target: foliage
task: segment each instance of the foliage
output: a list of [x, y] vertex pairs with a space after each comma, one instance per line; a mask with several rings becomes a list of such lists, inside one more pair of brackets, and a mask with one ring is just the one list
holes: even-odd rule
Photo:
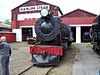
[[11, 25], [11, 23], [9, 19], [7, 19], [2, 23], [6, 24]]

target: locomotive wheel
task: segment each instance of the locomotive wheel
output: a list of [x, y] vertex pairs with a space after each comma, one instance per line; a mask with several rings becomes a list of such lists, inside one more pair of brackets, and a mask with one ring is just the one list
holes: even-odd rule
[[71, 46], [72, 42], [68, 42], [68, 46]]
[[100, 49], [97, 49], [95, 45], [94, 45], [92, 49], [98, 54], [100, 55]]
[[96, 53], [99, 54], [100, 54], [100, 49], [97, 49], [96, 47]]
[[93, 45], [92, 49], [95, 51], [95, 45]]
[[96, 52], [98, 51], [95, 45], [94, 44], [92, 49]]

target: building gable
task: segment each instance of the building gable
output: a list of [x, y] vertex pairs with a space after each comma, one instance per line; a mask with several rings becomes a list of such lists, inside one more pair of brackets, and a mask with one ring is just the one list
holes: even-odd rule
[[54, 16], [58, 16], [58, 9], [57, 8], [59, 7], [45, 2], [43, 2], [39, 0], [28, 0], [28, 1], [20, 5], [13, 9], [12, 10], [12, 28], [19, 28], [21, 26], [31, 26], [35, 25], [36, 19], [41, 17], [40, 12], [42, 9], [43, 8], [47, 7], [48, 9], [49, 7], [50, 12], [52, 12]]
[[46, 5], [46, 4], [51, 6], [54, 7], [59, 7], [54, 5], [38, 0], [30, 0], [20, 5], [13, 9], [11, 10], [14, 11], [15, 11], [21, 7], [31, 6], [35, 5], [33, 6], [38, 5]]
[[84, 10], [80, 9], [75, 9], [77, 10], [74, 10], [60, 17], [65, 17], [63, 16], [70, 17], [90, 17], [97, 16], [97, 15]]
[[70, 12], [62, 16], [61, 17], [62, 20], [67, 24], [77, 24], [75, 25], [80, 24], [91, 24], [96, 17], [97, 15], [86, 11], [81, 9], [77, 9], [75, 10]]

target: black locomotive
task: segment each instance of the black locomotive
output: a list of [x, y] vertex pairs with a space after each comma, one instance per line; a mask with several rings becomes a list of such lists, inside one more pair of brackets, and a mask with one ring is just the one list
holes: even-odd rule
[[90, 30], [91, 35], [90, 36], [92, 40], [93, 48], [96, 52], [100, 54], [100, 14], [94, 21], [94, 22], [91, 29]]
[[71, 45], [73, 39], [72, 37], [72, 33], [69, 25], [66, 25], [60, 20], [61, 19], [55, 16], [51, 16], [53, 15], [46, 9], [43, 9], [40, 14], [41, 14], [41, 18], [37, 20], [39, 21], [36, 22], [35, 28], [35, 31], [37, 36], [36, 38], [35, 45], [31, 45], [30, 48], [30, 52], [32, 56], [32, 62], [35, 64], [40, 64], [38, 65], [42, 64], [47, 65], [55, 64], [60, 61], [60, 57], [64, 55], [64, 50], [67, 50], [67, 47]]
[[90, 36], [90, 32], [84, 32], [83, 35], [83, 41], [86, 42], [90, 42], [91, 40]]

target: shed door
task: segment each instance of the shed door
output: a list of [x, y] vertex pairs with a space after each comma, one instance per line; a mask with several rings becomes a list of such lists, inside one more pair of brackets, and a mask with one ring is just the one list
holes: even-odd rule
[[26, 41], [28, 37], [32, 37], [33, 36], [32, 29], [33, 28], [22, 28], [22, 41]]

